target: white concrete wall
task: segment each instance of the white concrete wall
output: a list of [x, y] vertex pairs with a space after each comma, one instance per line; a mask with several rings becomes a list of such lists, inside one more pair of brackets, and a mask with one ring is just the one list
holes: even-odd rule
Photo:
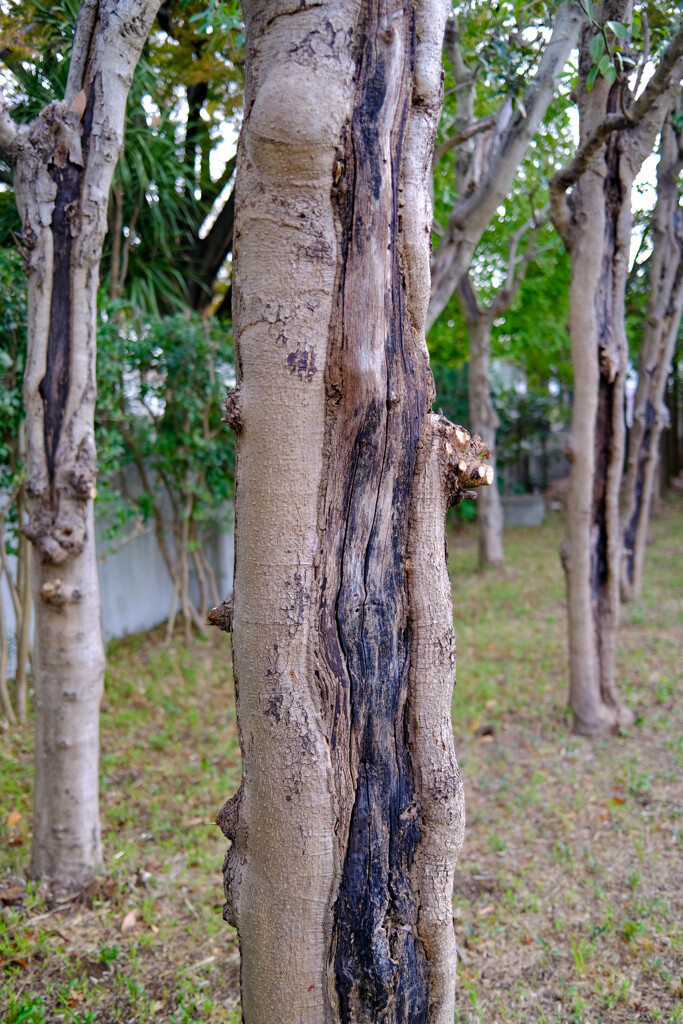
[[[151, 526], [110, 552], [111, 544], [98, 540], [98, 560], [101, 601], [101, 617], [105, 641], [131, 633], [150, 629], [168, 618], [173, 588]], [[233, 535], [231, 531], [206, 537], [203, 543], [204, 552], [215, 573], [220, 601], [232, 593], [233, 564]], [[15, 637], [16, 625], [10, 593], [3, 574], [0, 584], [6, 622], [10, 639], [8, 678], [14, 678], [16, 649]], [[191, 572], [191, 596], [198, 601], [197, 581]], [[15, 573], [15, 558], [9, 557], [10, 571]]]

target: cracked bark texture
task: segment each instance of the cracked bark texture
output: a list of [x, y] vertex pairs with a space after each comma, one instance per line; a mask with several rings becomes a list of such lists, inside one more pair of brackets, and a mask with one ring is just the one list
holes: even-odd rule
[[35, 646], [34, 651], [36, 734], [32, 875], [73, 890], [87, 885], [101, 859], [98, 799], [99, 712], [104, 669], [93, 511], [96, 474], [94, 431], [97, 285], [111, 179], [122, 144], [126, 101], [133, 72], [159, 4], [154, 0], [85, 0], [75, 30], [65, 100], [52, 102], [28, 126], [13, 126], [3, 102], [0, 120], [0, 142], [13, 164], [16, 199], [22, 221], [21, 245], [27, 273], [29, 314], [24, 399], [27, 416], [27, 483], [29, 522], [25, 532], [34, 545]]
[[[569, 452], [571, 465], [565, 538], [562, 549], [568, 599], [570, 674], [569, 700], [577, 733], [610, 734], [633, 718], [619, 699], [616, 688], [615, 663], [623, 537], [619, 508], [625, 440], [624, 389], [628, 355], [624, 318], [624, 299], [631, 239], [631, 185], [644, 159], [650, 153], [680, 79], [680, 60], [668, 88], [656, 98], [640, 122], [625, 130], [611, 132], [592, 155], [586, 169], [570, 182], [561, 171], [551, 185], [552, 218], [570, 253], [572, 272], [570, 296], [570, 335], [575, 384]], [[580, 147], [606, 117], [618, 113], [629, 98], [626, 82], [619, 79], [612, 86], [599, 75], [591, 92], [586, 90], [586, 78], [593, 62], [589, 50], [592, 28], [585, 27], [580, 40], [578, 94]], [[605, 0], [598, 14], [601, 19], [630, 23], [633, 4], [624, 0]], [[574, 186], [567, 197], [564, 192], [570, 183]]]
[[620, 596], [625, 601], [640, 599], [651, 503], [656, 482], [660, 438], [670, 419], [665, 400], [665, 391], [683, 311], [683, 217], [679, 202], [678, 177], [683, 166], [683, 153], [681, 136], [671, 116], [682, 109], [679, 95], [662, 130], [657, 178], [657, 197], [652, 226], [653, 246], [650, 270], [647, 315], [638, 363], [638, 384], [635, 398], [633, 426], [629, 434], [627, 463], [623, 489], [623, 513], [624, 553]]
[[429, 412], [434, 393], [423, 331], [428, 304], [431, 211], [427, 187], [435, 131], [441, 104], [441, 47], [448, 6], [443, 0], [424, 0], [412, 6], [366, 0], [293, 6], [271, 0], [250, 0], [246, 5], [246, 113], [238, 149], [233, 300], [238, 384], [227, 405], [227, 417], [237, 431], [235, 581], [231, 623], [243, 776], [239, 791], [216, 819], [231, 842], [224, 865], [227, 919], [236, 926], [240, 942], [242, 1009], [247, 1024], [346, 1022], [450, 1022], [453, 1018], [455, 951], [451, 905], [454, 863], [462, 838], [464, 808], [449, 719], [455, 654], [444, 532], [445, 507], [493, 476], [478, 438]]

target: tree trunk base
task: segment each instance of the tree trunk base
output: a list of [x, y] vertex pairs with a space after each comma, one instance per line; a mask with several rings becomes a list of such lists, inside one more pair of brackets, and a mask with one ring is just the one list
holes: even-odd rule
[[605, 737], [618, 735], [622, 728], [628, 728], [634, 724], [635, 717], [632, 711], [623, 705], [619, 705], [615, 707], [602, 704], [597, 713], [590, 721], [583, 721], [575, 714], [573, 720], [573, 732], [577, 735], [589, 737]]

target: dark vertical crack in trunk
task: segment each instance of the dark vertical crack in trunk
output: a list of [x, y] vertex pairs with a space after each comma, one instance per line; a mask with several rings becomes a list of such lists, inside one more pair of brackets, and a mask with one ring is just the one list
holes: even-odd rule
[[88, 144], [92, 126], [95, 93], [94, 86], [90, 91], [84, 114], [81, 143], [83, 159], [80, 166], [73, 162], [63, 141], [58, 141], [49, 166], [49, 172], [57, 187], [51, 226], [53, 241], [53, 274], [45, 374], [39, 386], [44, 408], [44, 430], [46, 461], [50, 485], [54, 482], [57, 453], [69, 391], [72, 321], [73, 240], [80, 214], [81, 191]]
[[[410, 629], [406, 575], [407, 515], [417, 446], [427, 406], [427, 381], [413, 371], [412, 344], [397, 251], [398, 214], [397, 197], [403, 131], [407, 112], [412, 29], [399, 68], [389, 69], [397, 29], [373, 23], [368, 4], [360, 44], [362, 54], [352, 122], [346, 133], [344, 180], [336, 195], [342, 237], [341, 270], [328, 383], [331, 418], [325, 529], [334, 542], [321, 572], [323, 649], [327, 671], [334, 676], [338, 695], [329, 733], [337, 756], [349, 757], [353, 805], [342, 810], [343, 867], [334, 915], [333, 968], [342, 1022], [418, 1022], [427, 1020], [429, 991], [425, 953], [417, 933], [417, 907], [409, 875], [420, 832], [405, 724], [410, 656]], [[372, 245], [387, 230], [385, 251]], [[392, 98], [390, 74], [401, 84]]]
[[[614, 403], [617, 396], [620, 360], [619, 343], [614, 330], [614, 299], [615, 267], [618, 243], [618, 222], [623, 203], [618, 134], [614, 133], [607, 143], [605, 155], [605, 235], [601, 276], [596, 294], [596, 309], [598, 328], [599, 387], [595, 442], [595, 469], [593, 499], [593, 527], [591, 543], [591, 591], [594, 618], [599, 635], [601, 621], [608, 611], [605, 602], [609, 574], [607, 500], [609, 468], [614, 457]], [[608, 107], [609, 112], [615, 104], [616, 90], [613, 88]]]

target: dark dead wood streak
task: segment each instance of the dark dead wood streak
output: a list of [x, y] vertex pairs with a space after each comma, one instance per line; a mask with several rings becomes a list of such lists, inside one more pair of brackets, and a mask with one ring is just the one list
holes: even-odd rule
[[54, 265], [45, 376], [38, 387], [44, 406], [44, 436], [48, 474], [51, 484], [54, 478], [55, 461], [66, 403], [68, 398], [71, 324], [71, 281], [72, 247], [71, 219], [79, 193], [79, 168], [69, 162], [68, 157], [64, 153], [62, 166], [52, 164], [51, 175], [58, 186], [52, 222], [54, 253]]
[[46, 462], [50, 484], [54, 481], [57, 453], [69, 391], [72, 321], [73, 237], [80, 214], [81, 190], [94, 109], [95, 89], [93, 84], [90, 89], [83, 121], [81, 145], [84, 165], [79, 166], [71, 162], [68, 151], [57, 144], [49, 166], [49, 172], [57, 187], [51, 226], [53, 238], [53, 272], [45, 374], [39, 386], [44, 408], [44, 431]]
[[[591, 591], [596, 621], [600, 620], [604, 595], [608, 582], [608, 534], [606, 505], [608, 472], [612, 459], [614, 423], [614, 407], [617, 369], [620, 356], [613, 328], [614, 318], [612, 313], [619, 214], [622, 206], [622, 187], [620, 175], [620, 151], [618, 134], [614, 132], [607, 142], [605, 156], [605, 237], [603, 263], [599, 285], [596, 294], [596, 312], [599, 325], [598, 357], [599, 365], [599, 388], [595, 438], [595, 466], [593, 504], [593, 527], [591, 561]], [[616, 92], [613, 88], [608, 105], [610, 111], [616, 101]]]
[[[420, 834], [405, 722], [410, 646], [406, 561], [408, 509], [417, 445], [427, 407], [428, 385], [425, 372], [416, 372], [411, 352], [415, 344], [405, 307], [405, 293], [397, 256], [397, 195], [403, 130], [407, 111], [411, 46], [403, 56], [400, 94], [387, 125], [387, 55], [392, 33], [382, 33], [368, 8], [361, 45], [362, 58], [353, 117], [344, 141], [344, 180], [333, 189], [341, 230], [340, 278], [336, 316], [331, 327], [331, 356], [328, 370], [329, 426], [324, 564], [320, 566], [324, 669], [320, 678], [332, 677], [335, 696], [330, 733], [334, 758], [349, 763], [354, 783], [353, 806], [342, 810], [348, 834], [338, 898], [334, 909], [333, 964], [341, 1022], [418, 1022], [427, 1020], [429, 990], [425, 952], [417, 934], [417, 906], [408, 875]], [[354, 325], [377, 322], [383, 320], [385, 379], [358, 369], [358, 349], [372, 340]], [[390, 224], [390, 246], [386, 265], [374, 266], [368, 244], [385, 223]], [[382, 141], [391, 130], [391, 165], [383, 162]], [[376, 309], [362, 308], [372, 278]], [[321, 681], [321, 696], [333, 689]], [[386, 288], [387, 268], [391, 275], [391, 288]]]

